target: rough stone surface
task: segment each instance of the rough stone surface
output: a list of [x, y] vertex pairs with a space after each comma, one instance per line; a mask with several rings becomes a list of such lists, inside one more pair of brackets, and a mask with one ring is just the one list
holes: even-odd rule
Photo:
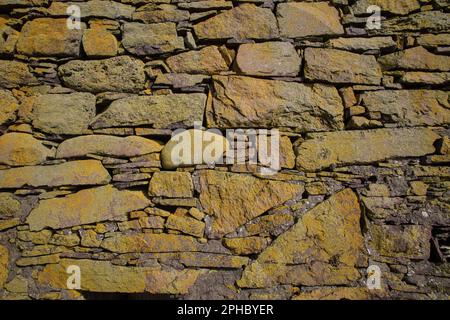
[[260, 76], [297, 76], [300, 70], [301, 64], [301, 60], [296, 51], [294, 46], [290, 43], [284, 42], [263, 42], [265, 43], [246, 44], [242, 44], [239, 48], [236, 58], [236, 66], [240, 73], [247, 75]]
[[135, 96], [114, 101], [107, 110], [96, 117], [90, 125], [94, 128], [100, 128], [126, 126], [151, 125], [155, 128], [168, 128], [188, 126], [192, 126], [196, 120], [201, 122], [207, 97], [203, 94], [197, 93], [191, 94], [175, 94], [155, 96]]
[[0, 170], [0, 188], [20, 188], [25, 186], [36, 187], [41, 187], [46, 186], [50, 187], [76, 185], [87, 185], [106, 184], [110, 181], [110, 177], [108, 173], [103, 167], [99, 161], [93, 160], [81, 160], [79, 161], [73, 161], [51, 166], [31, 166]]
[[193, 185], [191, 177], [189, 173], [185, 172], [156, 172], [152, 177], [150, 181], [149, 188], [149, 194], [153, 196], [159, 196], [175, 198], [188, 198], [193, 196]]
[[420, 9], [420, 4], [418, 0], [399, 0], [395, 1], [385, 0], [359, 0], [351, 7], [355, 15], [367, 15], [367, 8], [372, 5], [380, 7], [383, 12], [388, 12], [394, 14], [405, 15], [416, 10]]
[[81, 134], [88, 129], [88, 125], [95, 115], [95, 98], [92, 94], [86, 93], [73, 93], [69, 94], [49, 94], [38, 96], [34, 101], [32, 113], [32, 123], [35, 128], [47, 133], [62, 134], [67, 134], [72, 135]]
[[19, 106], [18, 102], [14, 96], [8, 91], [4, 90], [0, 90], [0, 125], [6, 124], [6, 123], [15, 121], [16, 119], [16, 110], [17, 112]]
[[282, 3], [277, 6], [277, 18], [280, 29], [280, 33], [282, 37], [294, 38], [298, 38], [310, 36], [334, 35], [344, 34], [344, 30], [340, 22], [338, 11], [326, 2], [310, 3], [301, 3], [294, 2], [290, 3]]
[[264, 213], [271, 208], [278, 206], [291, 199], [300, 196], [303, 192], [305, 188], [301, 185], [283, 182], [262, 180], [246, 175], [227, 173], [222, 173], [208, 170], [199, 173], [200, 195], [200, 202], [206, 213], [212, 216], [213, 220], [211, 230], [212, 235], [219, 236], [232, 232], [238, 227]]
[[383, 56], [378, 59], [379, 63], [387, 70], [395, 69], [412, 70], [444, 71], [450, 71], [450, 57], [442, 55], [436, 55], [428, 51], [422, 47], [416, 47], [400, 52], [398, 52]]
[[31, 73], [28, 67], [25, 63], [17, 61], [0, 60], [0, 87], [7, 88], [15, 88], [24, 85], [34, 85], [38, 84], [38, 82], [34, 75]]
[[322, 85], [308, 85], [288, 82], [233, 76], [229, 77], [221, 76], [214, 76], [214, 90], [213, 115], [208, 120], [209, 127], [231, 128], [236, 127], [266, 127], [275, 126], [291, 128], [298, 132], [310, 131], [337, 130], [342, 128], [343, 108], [341, 99], [336, 89]]
[[210, 74], [215, 74], [221, 71], [228, 71], [228, 65], [222, 56], [222, 55], [216, 46], [209, 46], [197, 51], [190, 51], [173, 56], [172, 56], [167, 59], [167, 63], [172, 72], [181, 73], [186, 73], [195, 74], [199, 73]]
[[319, 170], [333, 166], [339, 166], [351, 164], [365, 164], [373, 162], [382, 161], [393, 158], [412, 157], [418, 157], [433, 153], [435, 150], [434, 144], [438, 137], [435, 133], [428, 129], [420, 128], [412, 129], [384, 129], [365, 131], [356, 131], [316, 134], [310, 134], [310, 139], [301, 144], [297, 151], [297, 168], [309, 171]]
[[42, 163], [49, 157], [55, 155], [52, 151], [46, 147], [38, 140], [32, 137], [31, 135], [22, 133], [8, 133], [0, 137], [0, 150], [2, 151], [0, 154], [0, 164], [6, 164], [12, 166], [35, 165]]
[[123, 218], [128, 212], [145, 208], [150, 204], [150, 200], [146, 198], [144, 194], [138, 191], [118, 190], [110, 186], [103, 186], [97, 188], [85, 189], [65, 197], [46, 200], [42, 200], [39, 205], [30, 214], [26, 220], [29, 225], [31, 230], [37, 231], [47, 227], [57, 229], [103, 221], [119, 219]]
[[111, 57], [116, 55], [118, 50], [118, 45], [117, 40], [114, 35], [105, 30], [94, 29], [84, 30], [82, 41], [84, 50], [87, 56], [100, 58], [107, 57]]
[[95, 93], [109, 91], [132, 92], [137, 92], [143, 89], [145, 80], [144, 67], [143, 62], [127, 56], [121, 56], [103, 60], [83, 61], [77, 60], [71, 61], [63, 65], [59, 69], [59, 74], [65, 84], [71, 88], [82, 91], [87, 91]]
[[[305, 50], [305, 75], [308, 80], [320, 80], [333, 83], [373, 84], [376, 85], [380, 84], [382, 76], [381, 69], [374, 56], [366, 55], [360, 55], [339, 50], [331, 49], [323, 49], [309, 48]], [[327, 64], [327, 68], [322, 67]]]
[[162, 145], [157, 141], [141, 137], [134, 136], [124, 137], [120, 137], [105, 135], [87, 135], [66, 140], [60, 144], [57, 150], [56, 155], [57, 158], [68, 158], [85, 156], [88, 154], [95, 154], [108, 156], [125, 157], [131, 157], [158, 152], [162, 149]]
[[9, 253], [8, 249], [4, 246], [0, 244], [0, 289], [5, 284], [8, 277], [9, 271]]

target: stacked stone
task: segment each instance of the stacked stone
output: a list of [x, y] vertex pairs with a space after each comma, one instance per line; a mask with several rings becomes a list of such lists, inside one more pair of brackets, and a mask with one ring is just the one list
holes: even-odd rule
[[[307, 1], [145, 0], [90, 1], [2, 0], [0, 4], [0, 281], [0, 299], [83, 299], [84, 292], [165, 294], [180, 298], [257, 299], [443, 299], [450, 294], [450, 151], [449, 134], [450, 28], [449, 3], [442, 0], [359, 0]], [[165, 156], [175, 129], [192, 129], [195, 123], [221, 130], [239, 128], [280, 130], [281, 170], [273, 175], [261, 175], [262, 164], [205, 164], [176, 166]], [[379, 6], [383, 17], [379, 30], [367, 26], [369, 5]], [[80, 290], [67, 287], [68, 266], [79, 266], [81, 273]], [[372, 290], [366, 284], [375, 265], [381, 271], [380, 288]], [[73, 4], [80, 9], [81, 19], [77, 28], [67, 12]]]

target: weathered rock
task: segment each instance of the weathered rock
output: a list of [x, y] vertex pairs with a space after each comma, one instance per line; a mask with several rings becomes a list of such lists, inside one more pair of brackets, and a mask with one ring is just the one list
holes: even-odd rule
[[54, 234], [50, 240], [49, 243], [55, 245], [59, 245], [69, 247], [71, 247], [79, 245], [80, 241], [80, 239], [77, 234], [73, 233], [69, 234]]
[[96, 110], [95, 105], [95, 96], [88, 93], [71, 93], [69, 94], [47, 94], [39, 96], [34, 100], [32, 115], [32, 123], [34, 127], [44, 132], [56, 134], [81, 134], [88, 129], [89, 122], [95, 117]]
[[337, 10], [326, 2], [310, 3], [300, 2], [302, 3], [293, 2], [289, 3], [282, 3], [277, 6], [277, 18], [281, 36], [289, 38], [297, 38], [311, 36], [334, 35], [344, 34], [344, 30], [340, 22], [339, 14]]
[[42, 163], [49, 157], [54, 156], [54, 153], [31, 135], [22, 133], [8, 133], [0, 137], [0, 164], [6, 164], [11, 166], [34, 165]]
[[238, 6], [217, 15], [207, 20], [194, 25], [194, 30], [197, 37], [201, 40], [226, 39], [232, 38], [237, 40], [252, 39], [273, 39], [278, 37], [278, 31], [276, 19], [270, 9], [262, 8], [256, 6], [252, 4], [243, 4]]
[[33, 257], [23, 257], [16, 260], [16, 265], [21, 267], [32, 266], [41, 265], [54, 264], [59, 262], [60, 260], [60, 255], [58, 254], [53, 254], [49, 255]]
[[193, 184], [190, 173], [186, 172], [155, 172], [150, 182], [149, 187], [149, 194], [152, 196], [158, 196], [174, 198], [188, 198], [193, 196]]
[[14, 53], [15, 47], [19, 37], [20, 33], [8, 26], [1, 26], [0, 24], [0, 54], [6, 55], [10, 55]]
[[209, 46], [197, 51], [190, 51], [169, 57], [166, 61], [172, 72], [196, 74], [215, 74], [221, 71], [227, 71], [229, 66], [216, 46]]
[[266, 180], [262, 180], [248, 175], [228, 173], [207, 170], [199, 172], [199, 183], [200, 201], [205, 213], [209, 214], [214, 218], [211, 227], [211, 237], [218, 237], [234, 231], [238, 227], [259, 216], [272, 208], [280, 205], [293, 198], [297, 197], [303, 193], [304, 187], [301, 185], [285, 182]]
[[26, 221], [30, 226], [30, 230], [37, 231], [47, 227], [58, 229], [103, 221], [123, 219], [129, 212], [145, 208], [150, 205], [150, 201], [141, 191], [118, 190], [110, 185], [95, 188], [85, 189], [65, 197], [46, 200], [42, 200], [36, 208], [32, 210]]
[[17, 217], [21, 212], [21, 203], [15, 198], [13, 194], [4, 192], [0, 192], [0, 218]]
[[195, 121], [203, 122], [202, 121], [206, 100], [206, 95], [197, 93], [191, 94], [177, 94], [146, 96], [137, 96], [116, 100], [110, 105], [106, 111], [98, 115], [91, 124], [94, 129], [110, 127], [149, 125], [153, 125], [154, 128], [167, 128], [186, 127], [193, 126]]
[[189, 20], [189, 11], [185, 10], [181, 10], [176, 7], [178, 6], [167, 4], [155, 4], [151, 3], [138, 8], [137, 10], [133, 15], [133, 20], [148, 23], [174, 22], [178, 22], [182, 21]]
[[80, 55], [82, 35], [85, 24], [81, 22], [81, 29], [69, 29], [67, 26], [67, 19], [59, 19], [40, 18], [27, 22], [23, 27], [16, 46], [18, 53], [30, 56], [45, 56], [68, 57], [77, 57]]
[[156, 85], [160, 85], [171, 86], [176, 89], [180, 88], [193, 87], [197, 85], [202, 83], [204, 80], [209, 79], [209, 76], [200, 74], [195, 74], [195, 75], [183, 73], [166, 73], [164, 74], [159, 74], [156, 79], [154, 83]]
[[105, 30], [99, 29], [90, 29], [84, 31], [83, 38], [82, 37], [83, 48], [87, 56], [100, 58], [105, 57], [111, 57], [116, 55], [118, 50], [118, 45], [117, 40], [114, 35], [109, 32]]
[[404, 128], [400, 129], [383, 129], [360, 131], [334, 132], [319, 134], [309, 134], [310, 139], [302, 143], [297, 150], [297, 168], [300, 170], [315, 171], [327, 168], [331, 166], [341, 166], [349, 164], [364, 164], [381, 161], [389, 159], [407, 157], [419, 157], [436, 152], [433, 145], [439, 137], [431, 130], [424, 128], [414, 128], [410, 129]]
[[130, 22], [123, 25], [123, 38], [122, 43], [125, 49], [132, 54], [140, 56], [151, 55], [170, 52], [181, 49], [184, 49], [184, 43], [183, 38], [177, 35], [176, 24], [172, 22], [152, 24], [146, 24]]
[[197, 237], [202, 237], [204, 233], [205, 225], [204, 223], [190, 217], [186, 217], [174, 215], [168, 216], [165, 226], [170, 229], [181, 231], [183, 233]]
[[374, 37], [372, 38], [342, 38], [332, 39], [327, 42], [327, 46], [332, 48], [353, 51], [359, 51], [378, 50], [394, 48], [398, 45], [397, 44], [392, 37]]
[[38, 84], [38, 82], [34, 75], [29, 71], [28, 65], [22, 62], [16, 61], [12, 61], [0, 60], [0, 87], [7, 88], [14, 88], [25, 85], [34, 85]]
[[171, 252], [194, 251], [199, 251], [201, 246], [200, 245], [195, 238], [189, 236], [168, 234], [137, 233], [128, 235], [122, 234], [116, 234], [103, 240], [101, 247], [112, 252], [120, 253], [139, 252]]
[[420, 4], [418, 0], [398, 0], [394, 1], [388, 0], [358, 0], [351, 8], [355, 15], [367, 15], [367, 8], [373, 5], [380, 7], [383, 12], [388, 12], [393, 14], [404, 15], [408, 14], [419, 9], [420, 9]]
[[79, 2], [52, 2], [48, 10], [49, 15], [62, 16], [67, 16], [67, 8], [72, 5], [77, 5], [80, 9], [80, 18], [89, 18], [94, 17], [98, 18], [121, 19], [131, 19], [132, 15], [135, 10], [132, 6], [123, 4], [113, 1], [109, 1], [91, 0], [93, 1]]
[[417, 41], [418, 45], [423, 46], [449, 46], [450, 44], [450, 34], [446, 33], [444, 34], [424, 34], [417, 37]]
[[291, 299], [296, 300], [368, 300], [375, 296], [370, 290], [366, 288], [356, 287], [335, 287], [331, 288], [319, 288], [302, 292]]
[[249, 258], [230, 255], [217, 254], [213, 254], [198, 252], [184, 252], [177, 255], [177, 260], [184, 265], [189, 267], [210, 268], [219, 268], [240, 269], [244, 266], [248, 264]]
[[415, 84], [413, 85], [421, 84], [442, 85], [450, 83], [450, 72], [422, 72], [407, 72], [401, 77], [400, 82], [408, 84]]
[[388, 70], [395, 69], [415, 70], [438, 71], [450, 71], [450, 57], [442, 55], [438, 55], [431, 53], [424, 48], [420, 46], [417, 47], [394, 53], [380, 57], [378, 61], [383, 67], [383, 68]]
[[263, 42], [265, 43], [242, 44], [239, 48], [236, 58], [236, 66], [240, 73], [247, 75], [262, 76], [297, 76], [299, 73], [301, 65], [301, 60], [292, 44], [287, 42]]
[[449, 96], [448, 92], [427, 90], [383, 90], [364, 93], [360, 97], [368, 111], [372, 113], [380, 113], [385, 121], [385, 122], [394, 123], [400, 126], [421, 126], [425, 125], [432, 126], [449, 124], [450, 120], [450, 109]]
[[380, 255], [397, 258], [420, 259], [428, 259], [430, 254], [430, 245], [431, 231], [429, 227], [417, 225], [394, 226], [392, 225], [377, 225], [371, 224], [370, 229], [371, 238], [369, 245], [376, 250]]
[[303, 215], [300, 219], [291, 229], [280, 236], [265, 250], [260, 254], [255, 262], [244, 270], [242, 277], [238, 282], [239, 287], [268, 287], [277, 284], [307, 285], [305, 286], [346, 284], [358, 279], [360, 275], [355, 267], [363, 254], [364, 242], [359, 225], [360, 217], [360, 210], [356, 194], [350, 189], [345, 189], [320, 204]]
[[5, 220], [0, 220], [0, 231], [1, 231], [16, 227], [16, 226], [20, 225], [21, 222], [19, 218], [15, 218], [11, 219]]
[[333, 83], [343, 83], [370, 84], [379, 85], [381, 81], [382, 75], [381, 69], [374, 56], [368, 55], [360, 55], [341, 50], [314, 48], [307, 48], [305, 51], [305, 75], [308, 80], [321, 80]]
[[4, 90], [0, 90], [0, 125], [2, 125], [16, 120], [16, 112], [18, 108], [19, 107], [18, 102], [14, 96], [12, 95], [10, 91]]
[[[204, 131], [196, 129], [189, 129], [173, 136], [169, 142], [164, 147], [161, 152], [161, 161], [163, 169], [174, 169], [178, 167], [195, 165], [196, 164], [223, 163], [223, 155], [228, 149], [230, 145], [228, 141], [223, 135], [209, 131]], [[208, 150], [215, 150], [212, 152], [208, 152]], [[202, 156], [200, 158], [198, 153]]]
[[63, 65], [59, 68], [58, 72], [65, 85], [73, 89], [83, 91], [89, 91], [94, 93], [111, 91], [114, 92], [138, 92], [144, 88], [145, 80], [144, 66], [143, 62], [128, 56], [121, 56], [108, 59], [89, 61], [81, 61], [77, 60], [71, 61]]
[[111, 179], [108, 173], [98, 160], [83, 160], [81, 161], [75, 161], [49, 166], [31, 166], [0, 170], [0, 188], [20, 188], [25, 186], [38, 187], [46, 186], [48, 187], [78, 185], [86, 185], [107, 184]]
[[190, 287], [193, 286], [198, 276], [205, 272], [198, 270], [180, 270], [172, 269], [162, 270], [152, 267], [132, 267], [116, 266], [107, 261], [86, 260], [86, 259], [79, 260], [63, 259], [58, 264], [48, 265], [38, 274], [38, 282], [56, 289], [67, 289], [67, 269], [71, 264], [79, 267], [82, 275], [81, 290], [85, 291], [100, 292], [142, 293], [146, 292], [154, 294], [184, 294], [188, 293]]
[[3, 288], [4, 284], [5, 284], [8, 277], [9, 271], [9, 253], [8, 249], [4, 246], [0, 244], [0, 288]]
[[89, 135], [85, 136], [81, 136], [66, 140], [59, 145], [57, 150], [56, 157], [59, 158], [66, 158], [86, 156], [88, 154], [95, 154], [108, 156], [125, 157], [133, 157], [151, 153], [158, 152], [162, 149], [162, 145], [157, 141], [136, 136], [120, 137], [105, 135]]
[[406, 32], [411, 32], [425, 30], [428, 32], [446, 32], [450, 26], [450, 16], [444, 12], [438, 11], [423, 11], [425, 12], [420, 12], [403, 17], [398, 17], [382, 21], [382, 25], [380, 29], [374, 29], [369, 31], [370, 33], [387, 35], [385, 34], [396, 34]]
[[272, 80], [266, 80], [234, 76], [213, 76], [215, 93], [212, 109], [212, 114], [207, 113], [208, 127], [230, 128], [241, 127], [287, 127], [299, 132], [312, 131], [337, 130], [343, 129], [343, 108], [340, 96], [335, 88], [319, 84], [309, 85], [297, 83]]
[[281, 234], [291, 227], [294, 223], [294, 218], [291, 214], [277, 213], [278, 214], [273, 214], [262, 216], [251, 221], [245, 227], [247, 236], [260, 235], [260, 234], [277, 236]]
[[266, 248], [270, 242], [270, 238], [256, 237], [247, 237], [245, 238], [226, 238], [223, 240], [224, 246], [231, 250], [234, 254], [241, 255], [245, 255], [258, 254]]

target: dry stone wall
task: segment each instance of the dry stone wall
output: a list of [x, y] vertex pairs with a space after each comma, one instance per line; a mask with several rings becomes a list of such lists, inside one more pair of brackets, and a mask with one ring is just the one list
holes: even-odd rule
[[[449, 136], [450, 30], [449, 2], [444, 0], [342, 0], [325, 1], [239, 0], [132, 0], [100, 1], [0, 0], [0, 299], [85, 299], [106, 297], [208, 299], [447, 299], [450, 292], [450, 144]], [[217, 153], [211, 160], [182, 165], [171, 156], [179, 144], [171, 136], [178, 129], [192, 129], [196, 123], [220, 131], [204, 133], [203, 139], [216, 138], [227, 149], [238, 148], [217, 134], [228, 129], [279, 129], [279, 170], [274, 174], [264, 174], [265, 163], [219, 163]], [[381, 9], [381, 25], [373, 29], [368, 22], [375, 17], [366, 10], [373, 4]], [[68, 11], [74, 4], [79, 10], [80, 22], [70, 17]], [[200, 131], [182, 133], [189, 143]], [[262, 155], [261, 143], [255, 154]]]

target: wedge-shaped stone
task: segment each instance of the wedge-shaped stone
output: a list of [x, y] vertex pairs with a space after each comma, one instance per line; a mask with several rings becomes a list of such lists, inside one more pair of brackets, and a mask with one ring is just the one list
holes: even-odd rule
[[367, 15], [367, 9], [372, 5], [380, 7], [383, 12], [388, 12], [393, 14], [404, 15], [408, 14], [419, 9], [420, 9], [420, 5], [419, 0], [394, 0], [396, 1], [388, 0], [358, 0], [355, 4], [350, 7], [355, 15]]
[[145, 80], [144, 63], [141, 61], [128, 56], [122, 56], [101, 60], [83, 61], [77, 60], [71, 61], [61, 66], [58, 71], [59, 75], [66, 86], [76, 90], [94, 92], [94, 93], [110, 91], [117, 92], [138, 92], [144, 88]]
[[382, 75], [381, 69], [373, 55], [360, 55], [341, 50], [314, 48], [307, 48], [305, 51], [305, 75], [307, 79], [314, 80], [320, 80], [332, 83], [346, 83], [379, 85], [381, 81]]
[[76, 5], [80, 8], [80, 18], [88, 18], [93, 17], [98, 18], [121, 19], [131, 19], [132, 15], [135, 10], [132, 6], [123, 4], [116, 2], [112, 1], [108, 1], [92, 0], [93, 1], [81, 2], [52, 2], [47, 12], [51, 15], [60, 16], [64, 16], [68, 15], [67, 10], [69, 6]]
[[125, 23], [123, 27], [123, 39], [122, 43], [125, 49], [132, 54], [140, 56], [151, 55], [172, 52], [179, 49], [184, 49], [184, 43], [183, 38], [177, 35], [176, 24], [172, 22], [151, 24], [146, 24], [130, 22], [131, 23]]
[[99, 292], [136, 293], [142, 293], [146, 292], [154, 294], [186, 294], [195, 283], [199, 275], [206, 272], [199, 270], [184, 270], [168, 269], [162, 270], [158, 268], [150, 267], [127, 267], [114, 265], [107, 261], [62, 259], [58, 264], [47, 265], [38, 275], [38, 281], [40, 284], [47, 285], [55, 289], [67, 289], [67, 268], [72, 265], [78, 266], [82, 275], [82, 279], [80, 283], [82, 291]]
[[379, 63], [387, 70], [395, 69], [412, 70], [441, 71], [450, 71], [450, 57], [442, 55], [437, 55], [430, 52], [421, 46], [383, 56], [378, 59]]
[[186, 127], [193, 126], [195, 121], [202, 121], [206, 100], [206, 94], [194, 93], [192, 94], [177, 94], [146, 96], [134, 96], [114, 101], [105, 112], [98, 115], [90, 125], [95, 129], [99, 128], [129, 126], [151, 125], [155, 128], [167, 128]]
[[95, 96], [88, 93], [72, 93], [70, 94], [47, 94], [39, 96], [34, 101], [32, 113], [32, 123], [34, 127], [46, 133], [61, 134], [81, 134], [88, 129], [89, 124], [95, 116], [96, 111], [95, 102]]
[[303, 215], [293, 227], [281, 235], [266, 249], [261, 253], [256, 261], [245, 269], [241, 279], [237, 282], [240, 287], [261, 288], [281, 284], [314, 286], [319, 285], [342, 285], [357, 280], [360, 276], [356, 266], [363, 256], [364, 241], [360, 229], [360, 208], [356, 194], [350, 189], [345, 189], [326, 200]]
[[127, 235], [118, 233], [103, 240], [101, 247], [112, 252], [121, 253], [140, 252], [138, 253], [151, 252], [165, 252], [200, 251], [201, 247], [200, 243], [194, 238], [189, 236], [169, 234], [160, 234], [140, 233]]
[[301, 60], [297, 53], [293, 44], [286, 42], [263, 42], [265, 43], [242, 44], [239, 48], [236, 58], [236, 66], [242, 74], [260, 76], [297, 76], [300, 70]]
[[209, 46], [197, 51], [190, 51], [170, 57], [166, 61], [172, 72], [180, 73], [199, 74], [215, 74], [221, 71], [228, 71], [228, 65], [220, 52], [216, 46]]
[[163, 146], [157, 141], [136, 136], [121, 137], [105, 135], [90, 135], [86, 136], [81, 136], [66, 140], [59, 145], [56, 155], [57, 158], [63, 158], [80, 157], [89, 154], [94, 154], [119, 157], [132, 157], [161, 151]]
[[229, 128], [242, 127], [282, 127], [291, 128], [297, 132], [312, 131], [329, 131], [343, 129], [343, 108], [342, 101], [336, 89], [332, 87], [319, 84], [309, 85], [273, 80], [264, 80], [247, 77], [231, 76], [217, 76], [213, 77], [215, 94], [211, 113], [207, 112], [208, 122], [209, 127]]
[[17, 51], [21, 54], [29, 56], [70, 57], [77, 57], [80, 55], [82, 35], [85, 24], [81, 22], [81, 29], [69, 29], [67, 26], [67, 19], [59, 19], [40, 18], [27, 22], [23, 27], [16, 46]]
[[278, 29], [276, 19], [270, 9], [262, 8], [256, 6], [252, 4], [243, 4], [238, 6], [217, 15], [205, 21], [199, 23], [194, 26], [195, 33], [200, 40], [227, 39], [233, 38], [237, 40], [250, 39], [273, 39], [278, 37]]
[[428, 259], [430, 255], [430, 249], [431, 229], [425, 226], [417, 225], [393, 226], [395, 225], [371, 225], [370, 228], [371, 239], [369, 245], [379, 253], [379, 255], [397, 258], [418, 259]]
[[16, 133], [7, 133], [0, 137], [0, 164], [5, 164], [13, 166], [32, 165], [36, 165], [45, 161], [49, 156], [53, 156], [54, 153], [31, 135], [22, 133]]
[[340, 166], [352, 164], [366, 164], [395, 158], [412, 157], [419, 157], [436, 152], [433, 145], [439, 136], [429, 129], [421, 128], [403, 128], [401, 129], [382, 129], [361, 131], [334, 132], [319, 134], [310, 134], [309, 139], [302, 143], [297, 150], [297, 168], [300, 170], [315, 171], [327, 168], [331, 166]]
[[431, 126], [444, 125], [450, 123], [450, 112], [449, 93], [444, 91], [422, 90], [385, 90], [381, 91], [366, 92], [360, 96], [368, 112], [376, 114], [381, 114], [385, 122], [394, 123], [401, 127], [408, 126]]
[[263, 180], [249, 175], [229, 173], [207, 170], [199, 173], [199, 183], [200, 201], [205, 213], [210, 214], [213, 218], [210, 233], [210, 237], [219, 237], [234, 231], [238, 227], [255, 218], [261, 215], [270, 209], [280, 205], [291, 199], [299, 196], [303, 193], [304, 189], [303, 185], [277, 181]]
[[18, 110], [19, 106], [18, 102], [11, 92], [6, 90], [0, 90], [0, 125], [6, 124], [6, 123], [15, 121], [16, 119], [16, 111]]
[[48, 187], [78, 185], [90, 185], [107, 184], [110, 180], [109, 174], [99, 161], [95, 160], [84, 160], [68, 162], [56, 165], [42, 166], [31, 166], [0, 170], [0, 188], [20, 188], [25, 186], [38, 187], [46, 186]]
[[7, 88], [14, 88], [26, 85], [34, 85], [38, 84], [38, 82], [34, 75], [29, 71], [28, 65], [22, 62], [16, 61], [12, 61], [0, 60], [0, 87]]
[[110, 185], [95, 188], [85, 189], [65, 197], [45, 200], [40, 201], [37, 207], [33, 209], [27, 219], [27, 222], [30, 226], [30, 230], [37, 231], [49, 227], [54, 229], [58, 229], [87, 224], [109, 220], [120, 220], [126, 217], [127, 213], [145, 208], [151, 204], [150, 200], [145, 196], [143, 192], [138, 191], [120, 190], [116, 189]]
[[282, 3], [277, 6], [277, 16], [281, 37], [296, 38], [311, 36], [334, 35], [344, 34], [344, 30], [340, 22], [340, 18], [337, 9], [332, 6], [327, 2], [308, 3], [302, 2], [292, 2], [288, 3]]

